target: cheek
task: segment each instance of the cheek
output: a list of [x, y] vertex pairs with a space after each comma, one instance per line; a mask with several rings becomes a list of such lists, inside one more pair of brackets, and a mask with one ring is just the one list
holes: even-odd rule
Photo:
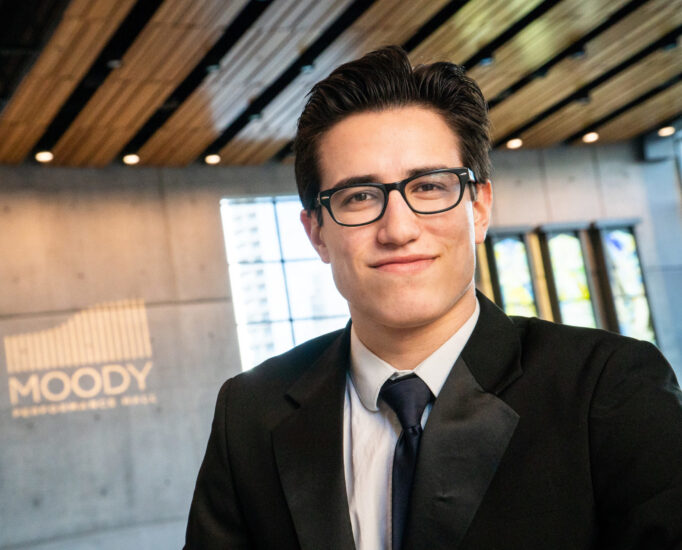
[[331, 264], [333, 277], [337, 287], [346, 298], [350, 292], [358, 291], [357, 280], [362, 277], [361, 271], [368, 262], [368, 243], [372, 237], [368, 235], [364, 236], [357, 231], [344, 234], [342, 240], [337, 234], [335, 239], [328, 241], [327, 250]]

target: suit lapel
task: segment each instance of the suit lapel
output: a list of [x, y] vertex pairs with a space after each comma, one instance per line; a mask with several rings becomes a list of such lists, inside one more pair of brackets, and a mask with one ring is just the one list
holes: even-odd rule
[[519, 417], [517, 413], [496, 395], [522, 374], [520, 366], [520, 343], [514, 327], [509, 319], [484, 297], [479, 295], [481, 311], [478, 323], [462, 353], [456, 362], [431, 412], [423, 434], [413, 489], [410, 517], [406, 535], [406, 548], [417, 549], [456, 548], [462, 541], [481, 503], [516, 427]]
[[348, 509], [344, 472], [343, 429], [343, 409], [348, 365], [349, 327], [289, 390], [287, 396], [297, 408], [272, 431], [273, 447], [282, 485], [298, 537], [302, 550], [331, 547], [342, 549], [354, 549], [352, 530]]

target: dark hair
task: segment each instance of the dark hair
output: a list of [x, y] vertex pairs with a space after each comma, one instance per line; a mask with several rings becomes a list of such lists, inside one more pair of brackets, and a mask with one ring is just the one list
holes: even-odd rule
[[487, 104], [476, 82], [466, 76], [462, 67], [446, 61], [412, 67], [406, 52], [398, 46], [390, 46], [367, 54], [361, 58], [339, 66], [326, 78], [313, 86], [304, 109], [298, 121], [298, 128], [294, 143], [296, 179], [299, 195], [305, 209], [310, 213], [314, 208], [314, 200], [320, 189], [320, 172], [318, 158], [318, 148], [321, 136], [334, 125], [349, 115], [365, 111], [379, 111], [393, 107], [416, 105], [427, 107], [439, 113], [457, 136], [462, 160], [465, 166], [472, 169], [478, 181], [485, 182], [490, 176], [489, 148], [490, 144]]

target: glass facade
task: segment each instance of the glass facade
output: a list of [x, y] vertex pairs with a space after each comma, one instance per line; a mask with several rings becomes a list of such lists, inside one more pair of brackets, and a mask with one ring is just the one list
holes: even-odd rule
[[221, 208], [229, 270], [243, 369], [248, 369], [268, 358], [316, 336], [344, 326], [349, 317], [346, 303], [334, 286], [329, 266], [321, 262], [310, 244], [299, 220], [300, 204], [298, 197], [227, 199], [221, 201]]

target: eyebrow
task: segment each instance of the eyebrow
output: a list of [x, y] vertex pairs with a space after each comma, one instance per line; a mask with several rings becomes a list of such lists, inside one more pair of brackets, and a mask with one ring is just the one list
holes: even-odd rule
[[[342, 179], [336, 182], [330, 189], [334, 189], [350, 185], [368, 183], [381, 183], [378, 176], [374, 174], [365, 174], [367, 175], [353, 176]], [[451, 168], [451, 167], [443, 165], [436, 165], [434, 166], [425, 166], [411, 169], [407, 172], [407, 176], [402, 179], [407, 179], [421, 173], [427, 172], [435, 170]]]

